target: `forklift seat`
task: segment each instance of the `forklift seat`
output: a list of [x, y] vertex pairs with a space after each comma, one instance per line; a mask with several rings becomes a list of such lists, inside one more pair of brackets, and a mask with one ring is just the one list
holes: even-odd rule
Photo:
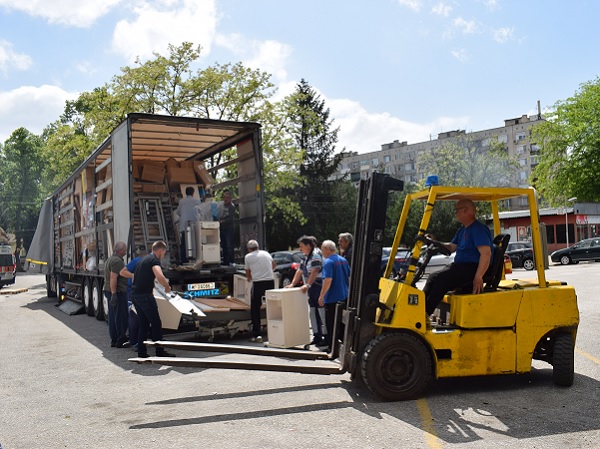
[[[501, 279], [504, 265], [504, 255], [510, 238], [510, 234], [498, 234], [493, 240], [493, 250], [492, 259], [488, 268], [483, 277], [484, 287], [483, 292], [495, 291], [497, 288]], [[472, 281], [460, 287], [459, 292], [464, 294], [472, 292]]]
[[484, 291], [495, 291], [497, 288], [501, 279], [504, 265], [504, 255], [510, 238], [510, 234], [498, 234], [493, 240], [494, 250], [492, 260], [488, 269], [483, 277], [484, 285], [485, 283]]

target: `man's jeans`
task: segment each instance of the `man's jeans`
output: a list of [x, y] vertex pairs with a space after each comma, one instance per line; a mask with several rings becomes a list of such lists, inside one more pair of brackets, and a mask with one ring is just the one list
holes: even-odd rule
[[[108, 317], [109, 333], [112, 343], [119, 345], [127, 341], [128, 319], [128, 309], [127, 292], [119, 292], [113, 295], [108, 291], [104, 291], [104, 294], [108, 301], [109, 305]], [[116, 301], [114, 300], [114, 296], [116, 296]]]
[[[139, 321], [138, 350], [138, 355], [147, 355], [147, 349], [144, 343], [150, 331], [152, 341], [159, 341], [163, 339], [162, 329], [162, 325], [158, 310], [156, 300], [152, 294], [132, 294], [132, 301], [136, 309]], [[156, 354], [159, 355], [164, 352], [164, 348], [156, 348]]]

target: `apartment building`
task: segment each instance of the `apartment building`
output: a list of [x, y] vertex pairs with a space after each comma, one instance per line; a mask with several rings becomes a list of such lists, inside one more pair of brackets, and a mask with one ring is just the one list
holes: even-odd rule
[[[338, 172], [338, 176], [349, 176], [350, 180], [357, 183], [361, 179], [365, 179], [373, 172], [381, 172], [389, 174], [408, 183], [415, 183], [432, 173], [420, 173], [418, 164], [419, 156], [460, 136], [467, 133], [463, 130], [456, 130], [439, 133], [436, 139], [413, 144], [397, 141], [381, 145], [381, 149], [377, 151], [359, 154], [355, 152], [347, 152], [341, 163]], [[524, 115], [518, 118], [504, 120], [504, 126], [470, 133], [470, 137], [485, 147], [493, 138], [505, 145], [510, 156], [516, 156], [519, 163], [519, 169], [513, 178], [511, 187], [527, 187], [532, 169], [538, 164], [539, 146], [530, 140], [531, 128], [543, 120], [540, 114], [532, 116]], [[511, 209], [519, 209], [527, 204], [511, 204], [504, 205]]]

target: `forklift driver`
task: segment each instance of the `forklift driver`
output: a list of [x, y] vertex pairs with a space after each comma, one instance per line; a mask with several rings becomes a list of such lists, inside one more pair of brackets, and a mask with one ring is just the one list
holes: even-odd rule
[[476, 219], [476, 207], [472, 200], [462, 199], [457, 202], [455, 208], [456, 218], [462, 225], [451, 242], [441, 244], [452, 252], [456, 251], [454, 262], [450, 266], [430, 275], [423, 290], [426, 297], [426, 311], [429, 316], [434, 312], [437, 306], [447, 292], [461, 287], [472, 282], [472, 294], [479, 294], [483, 289], [483, 277], [489, 266], [491, 259], [493, 246], [491, 233], [487, 226]]

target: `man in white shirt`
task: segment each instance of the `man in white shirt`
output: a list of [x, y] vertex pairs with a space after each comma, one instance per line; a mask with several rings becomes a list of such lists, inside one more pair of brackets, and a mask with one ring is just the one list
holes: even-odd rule
[[255, 240], [249, 240], [247, 244], [248, 253], [245, 257], [245, 268], [247, 281], [252, 282], [251, 303], [251, 310], [252, 330], [253, 336], [251, 342], [262, 342], [260, 316], [260, 311], [262, 304], [262, 300], [267, 290], [274, 289], [274, 270], [276, 265], [270, 254], [266, 251], [259, 249], [259, 243]]

